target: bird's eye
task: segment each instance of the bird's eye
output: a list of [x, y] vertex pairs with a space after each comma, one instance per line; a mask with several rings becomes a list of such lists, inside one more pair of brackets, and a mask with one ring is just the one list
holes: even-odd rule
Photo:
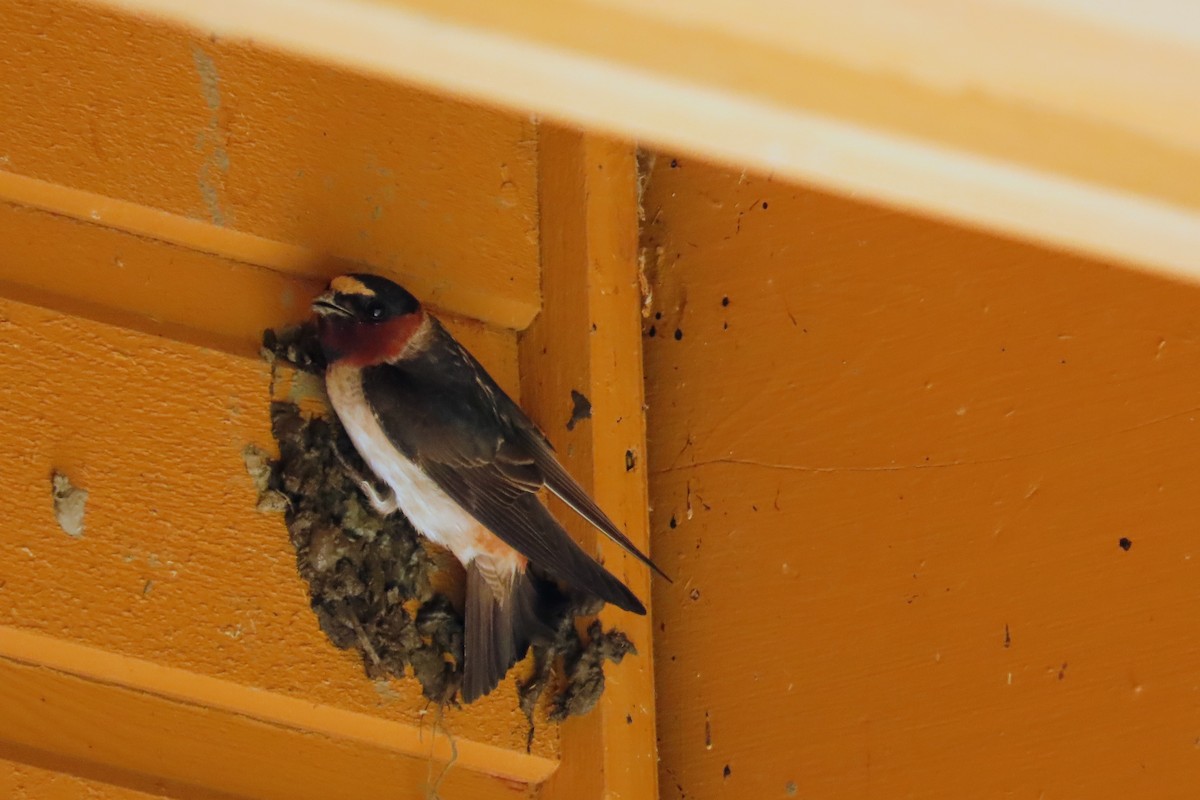
[[386, 312], [382, 304], [378, 303], [372, 303], [367, 308], [367, 315], [373, 320], [377, 321], [382, 319]]

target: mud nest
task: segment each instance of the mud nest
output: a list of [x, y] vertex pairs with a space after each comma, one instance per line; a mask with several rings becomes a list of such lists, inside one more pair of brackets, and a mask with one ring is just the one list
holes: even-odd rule
[[[463, 650], [461, 598], [439, 588], [438, 572], [454, 559], [437, 558], [435, 547], [419, 536], [401, 513], [382, 518], [362, 495], [360, 480], [375, 481], [332, 414], [305, 414], [295, 402], [273, 400], [271, 407], [272, 433], [279, 451], [278, 459], [251, 445], [245, 449], [246, 464], [259, 490], [259, 510], [283, 513], [301, 577], [306, 581], [318, 624], [336, 648], [357, 650], [370, 679], [416, 677], [426, 698], [439, 703], [457, 703]], [[604, 662], [618, 663], [635, 649], [625, 634], [592, 621], [585, 640], [578, 632], [575, 618], [595, 614], [601, 604], [590, 597], [563, 597], [554, 639], [533, 645], [533, 675], [518, 687], [521, 708], [532, 722], [537, 701], [548, 691], [551, 721], [589, 712], [604, 690]], [[279, 331], [267, 330], [263, 338], [263, 355], [272, 365], [272, 394], [278, 363], [319, 376], [325, 369], [313, 328], [307, 325]]]

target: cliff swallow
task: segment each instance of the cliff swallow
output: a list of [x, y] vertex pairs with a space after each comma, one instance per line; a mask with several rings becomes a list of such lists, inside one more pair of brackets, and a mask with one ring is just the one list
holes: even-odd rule
[[400, 509], [422, 535], [451, 551], [467, 570], [462, 698], [468, 703], [490, 692], [527, 649], [532, 635], [545, 626], [539, 614], [539, 590], [527, 571], [530, 566], [568, 586], [635, 613], [645, 614], [644, 606], [626, 586], [585, 553], [558, 524], [537, 496], [543, 487], [648, 566], [662, 573], [618, 528], [559, 463], [547, 438], [464, 347], [405, 289], [379, 276], [356, 274], [336, 277], [311, 306], [318, 316], [320, 342], [327, 361], [326, 386], [332, 406], [362, 459], [393, 493], [386, 498], [364, 481], [363, 488], [376, 508], [385, 514]]

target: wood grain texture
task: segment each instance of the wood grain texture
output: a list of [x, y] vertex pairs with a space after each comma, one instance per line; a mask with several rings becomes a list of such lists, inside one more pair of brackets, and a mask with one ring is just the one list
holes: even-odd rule
[[[325, 282], [315, 277], [298, 277], [92, 223], [64, 217], [53, 212], [0, 202], [0, 235], [8, 245], [0, 267], [0, 294], [82, 317], [243, 356], [256, 356], [264, 328], [297, 322], [309, 315], [308, 304]], [[327, 262], [322, 266], [330, 276], [342, 268]]]
[[[640, 305], [636, 267], [636, 165], [633, 151], [625, 145], [553, 127], [542, 129], [540, 147], [544, 311], [520, 340], [520, 357], [524, 405], [558, 449], [565, 465], [638, 547], [648, 545], [645, 432], [638, 309]], [[654, 688], [650, 616], [639, 617], [607, 605], [600, 620], [627, 633], [639, 651], [618, 665], [605, 665], [606, 689], [597, 707], [586, 716], [570, 719], [562, 727], [561, 766], [539, 794], [544, 799], [657, 798]], [[644, 601], [649, 599], [649, 571], [617, 546], [602, 538], [559, 502], [551, 506], [573, 535]], [[590, 400], [591, 416], [572, 423], [575, 391]]]
[[[222, 228], [260, 240], [258, 265], [313, 276], [295, 249], [371, 264], [376, 271], [398, 278], [436, 305], [507, 327], [521, 328], [533, 318], [539, 305], [537, 271], [535, 129], [530, 119], [473, 106], [312, 62], [71, 1], [2, 0], [0, 10], [0, 78], [6, 87], [5, 122], [0, 135], [0, 192], [10, 201], [119, 226], [143, 235], [191, 235], [186, 245], [246, 261], [246, 243]], [[163, 221], [162, 212], [205, 223], [215, 232]], [[102, 198], [92, 204], [53, 188], [58, 185]]]
[[1196, 677], [1200, 672], [1200, 626], [1194, 613], [1200, 565], [1195, 528], [1200, 502], [1194, 488], [1200, 444], [1200, 293], [1196, 289], [688, 160], [659, 156], [645, 198], [647, 260], [655, 305], [645, 324], [654, 552], [677, 583], [655, 585], [656, 651], [664, 798], [1190, 797], [1200, 772]]
[[885, 0], [790, 2], [786, 0], [637, 2], [633, 0], [515, 0], [502, 4], [465, 0], [369, 0], [348, 5], [327, 0], [103, 0], [123, 9], [187, 22], [209, 32], [267, 42], [304, 54], [611, 135], [784, 176], [842, 193], [870, 197], [929, 214], [1197, 279], [1193, 254], [1200, 246], [1200, 200], [1194, 179], [1200, 157], [1200, 112], [1187, 99], [1200, 64], [1200, 36], [1193, 9], [1186, 0], [1158, 0], [1138, 14], [1110, 4], [1069, 0], [926, 0], [898, 5]]
[[155, 793], [148, 793], [37, 767], [0, 758], [0, 794], [11, 800], [155, 800], [163, 795]]
[[[0, 624], [25, 632], [292, 700], [384, 720], [418, 731], [428, 730], [437, 711], [428, 707], [414, 681], [374, 683], [364, 678], [357, 656], [335, 650], [318, 629], [280, 516], [255, 513], [255, 492], [241, 459], [246, 443], [268, 444], [268, 368], [260, 362], [6, 300], [0, 302], [0, 454], [0, 484], [8, 517], [0, 542]], [[127, 775], [150, 769], [141, 752], [157, 753], [162, 732], [150, 719], [179, 732], [195, 723], [218, 739], [227, 734], [253, 757], [259, 722], [235, 702], [218, 714], [193, 705], [158, 700], [135, 685], [119, 689], [88, 676], [85, 656], [71, 669], [52, 671], [34, 657], [12, 667], [5, 707], [12, 709], [59, 684], [80, 701], [46, 717], [27, 704], [25, 716], [0, 715], [3, 741], [77, 762], [93, 757]], [[510, 685], [470, 710], [448, 709], [439, 727], [456, 739], [523, 754], [527, 728]], [[451, 321], [451, 327], [508, 390], [518, 394], [516, 341], [513, 334]], [[49, 480], [54, 469], [89, 491], [83, 538], [68, 537], [54, 521]], [[291, 735], [264, 743], [263, 759], [320, 758]], [[96, 741], [87, 754], [73, 747], [106, 731], [100, 721], [121, 716], [127, 699], [134, 724], [117, 739]], [[549, 729], [534, 741], [535, 762], [556, 757], [555, 731]], [[182, 765], [164, 756], [163, 770], [184, 769], [176, 778], [189, 786], [199, 779], [198, 762]], [[69, 720], [83, 738], [56, 741], [52, 720]], [[337, 758], [371, 758], [345, 743], [336, 745]], [[545, 777], [541, 766], [528, 779]], [[286, 775], [281, 765], [271, 782]]]

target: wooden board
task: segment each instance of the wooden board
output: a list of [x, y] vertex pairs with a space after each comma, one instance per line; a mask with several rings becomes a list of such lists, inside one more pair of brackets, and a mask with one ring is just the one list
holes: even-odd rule
[[1200, 449], [1200, 290], [765, 179], [664, 155], [657, 158], [645, 197], [647, 270], [655, 301], [645, 322], [654, 549], [676, 584], [655, 584], [656, 668], [660, 715], [661, 784], [664, 798], [761, 797], [1190, 797], [1200, 777], [1196, 676], [1200, 674], [1198, 453]]

